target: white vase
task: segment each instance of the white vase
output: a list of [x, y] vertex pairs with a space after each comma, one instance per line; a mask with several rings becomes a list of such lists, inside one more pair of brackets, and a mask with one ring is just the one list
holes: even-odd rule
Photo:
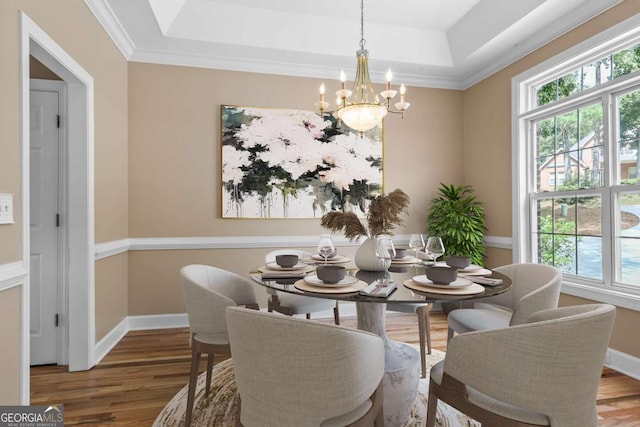
[[377, 257], [375, 248], [376, 240], [375, 238], [367, 238], [359, 247], [356, 252], [354, 261], [356, 265], [360, 270], [369, 271], [386, 271], [390, 266], [390, 260], [381, 260]]

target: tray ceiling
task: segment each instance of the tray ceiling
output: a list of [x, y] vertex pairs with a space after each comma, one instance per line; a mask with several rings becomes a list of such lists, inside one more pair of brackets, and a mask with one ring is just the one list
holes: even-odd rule
[[[336, 79], [340, 70], [344, 69], [349, 80], [354, 79], [355, 55], [360, 39], [360, 2], [353, 0], [170, 0], [84, 0], [129, 61], [161, 63], [222, 69]], [[364, 36], [370, 55], [370, 69], [373, 81], [382, 82], [388, 67], [394, 72], [394, 81], [416, 86], [463, 89], [479, 81], [621, 1], [617, 0], [388, 0], [366, 0], [364, 7]]]

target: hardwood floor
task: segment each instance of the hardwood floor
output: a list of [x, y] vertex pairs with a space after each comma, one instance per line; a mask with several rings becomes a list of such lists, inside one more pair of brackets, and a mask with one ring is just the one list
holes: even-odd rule
[[[68, 373], [66, 367], [52, 366], [35, 367], [31, 369], [31, 405], [63, 404], [65, 411], [65, 425], [85, 425], [150, 426], [166, 403], [186, 384], [189, 376], [190, 350], [188, 344], [188, 330], [184, 328], [130, 332], [121, 341], [98, 365], [89, 371]], [[598, 396], [599, 426], [640, 427], [640, 382], [609, 369], [604, 369]], [[418, 344], [416, 315], [388, 313], [386, 323], [389, 336], [396, 340]], [[446, 350], [446, 319], [442, 313], [431, 313], [432, 344], [434, 349]], [[342, 320], [342, 325], [355, 327], [355, 319], [347, 318]]]

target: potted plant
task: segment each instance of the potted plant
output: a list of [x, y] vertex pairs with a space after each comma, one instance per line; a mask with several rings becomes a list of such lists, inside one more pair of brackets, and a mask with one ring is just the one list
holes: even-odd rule
[[485, 253], [484, 236], [486, 229], [484, 208], [476, 199], [471, 186], [450, 186], [440, 183], [439, 196], [431, 200], [427, 221], [427, 234], [441, 237], [445, 247], [446, 254], [451, 255], [470, 256], [472, 263], [483, 266]]
[[401, 214], [406, 213], [410, 200], [407, 194], [398, 188], [390, 193], [377, 196], [372, 199], [366, 215], [366, 226], [354, 212], [343, 212], [333, 211], [326, 214], [321, 218], [321, 226], [334, 232], [343, 231], [346, 238], [352, 241], [361, 237], [366, 237], [366, 239], [357, 250], [354, 262], [361, 270], [376, 271], [382, 271], [389, 267], [383, 261], [377, 259], [375, 252], [375, 237], [382, 235], [393, 235], [392, 230], [403, 223]]

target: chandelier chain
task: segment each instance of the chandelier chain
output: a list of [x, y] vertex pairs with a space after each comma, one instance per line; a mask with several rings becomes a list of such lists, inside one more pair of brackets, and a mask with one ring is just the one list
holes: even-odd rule
[[361, 35], [360, 46], [363, 51], [366, 42], [364, 38], [364, 0], [361, 0]]

